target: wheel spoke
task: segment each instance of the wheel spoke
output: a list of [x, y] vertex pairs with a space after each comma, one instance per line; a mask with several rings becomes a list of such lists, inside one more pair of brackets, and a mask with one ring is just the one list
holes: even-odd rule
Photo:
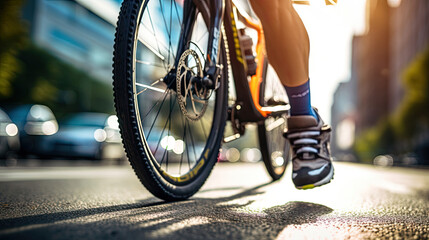
[[[151, 15], [148, 7], [147, 11], [148, 9], [148, 14], [152, 28], [154, 36], [155, 36], [155, 40], [157, 44], [158, 49], [158, 53], [162, 51], [160, 51], [159, 43], [158, 39], [159, 39], [156, 35], [155, 27], [154, 26]], [[165, 64], [165, 59], [162, 55], [160, 56], [156, 55], [162, 59], [164, 64]], [[140, 35], [139, 33], [139, 37], [140, 39]]]
[[[170, 61], [170, 50], [172, 50], [171, 47], [171, 23], [169, 29], [167, 25], [167, 20], [166, 20], [164, 12], [163, 3], [159, 0], [159, 2], [162, 14], [161, 14], [162, 16], [165, 28], [166, 31], [168, 35], [169, 43], [167, 57], [167, 61], [168, 65]], [[174, 56], [174, 53], [173, 54]], [[175, 59], [175, 56], [174, 57]]]
[[206, 141], [208, 138], [207, 136], [205, 126], [204, 128], [203, 118], [201, 118], [200, 121], [201, 125], [205, 138]]
[[[152, 31], [155, 31], [150, 29], [153, 27], [149, 27], [144, 24], [141, 24], [145, 31], [139, 31], [138, 40], [144, 45], [153, 50], [150, 51], [156, 51], [155, 54], [159, 55], [158, 57], [163, 59], [164, 61], [165, 59], [164, 55], [168, 55], [165, 53], [168, 51], [168, 47], [161, 41], [162, 39], [157, 38], [156, 34]], [[155, 49], [160, 48], [159, 52]]]
[[[156, 155], [156, 152], [160, 145], [162, 139], [162, 135], [163, 135], [168, 123], [171, 121], [171, 115], [172, 111], [174, 108], [174, 106], [172, 110], [171, 108], [170, 111], [162, 130], [160, 137], [158, 141], [157, 146], [155, 153]], [[155, 120], [151, 128], [151, 131], [154, 124], [156, 122]], [[160, 165], [161, 165], [164, 158], [162, 158]], [[168, 145], [167, 146], [165, 150], [166, 151], [167, 151]], [[169, 132], [167, 136], [171, 136], [169, 134]], [[159, 112], [158, 113], [159, 115]]]
[[[183, 126], [184, 124], [184, 129], [183, 133], [182, 138], [184, 142], [184, 147], [185, 147], [187, 152], [188, 152], [187, 147], [188, 149], [187, 145], [186, 134], [186, 124], [184, 122], [183, 118], [184, 118], [182, 114], [180, 114], [182, 123]], [[180, 161], [179, 170], [179, 176], [181, 173], [182, 164], [183, 160], [184, 152], [182, 152]], [[189, 153], [187, 158], [188, 162], [189, 164]]]
[[[170, 28], [169, 33], [170, 31], [169, 44], [169, 49], [171, 48], [173, 55], [174, 53], [174, 52], [171, 45], [171, 39], [172, 23], [172, 11], [173, 9], [172, 4], [173, 0], [170, 0]], [[168, 56], [169, 61], [168, 62], [170, 65], [170, 53]]]
[[[174, 109], [175, 105], [172, 108], [173, 102], [173, 98], [170, 98], [170, 103], [169, 107], [170, 109], [168, 117], [166, 121], [166, 124], [164, 126], [164, 130], [168, 122], [168, 131], [167, 136], [171, 136], [171, 115]], [[166, 148], [166, 153], [167, 151], [166, 157], [167, 155], [166, 166], [166, 171], [168, 171], [168, 167], [169, 151], [170, 146], [168, 141]], [[160, 164], [161, 166], [163, 162], [165, 157], [165, 153], [163, 157], [161, 160]]]
[[162, 68], [163, 68], [165, 67], [159, 64], [146, 61], [140, 60], [136, 60], [136, 62], [142, 64], [146, 65], [151, 66]]
[[138, 92], [136, 95], [139, 95], [149, 89], [155, 91], [162, 93], [163, 93], [167, 90], [163, 89], [157, 88], [152, 86], [156, 84], [161, 81], [159, 80], [156, 81], [156, 82], [150, 85], [143, 84], [139, 83], [136, 83], [136, 86], [144, 87], [144, 89]]
[[166, 97], [165, 96], [161, 104], [155, 117], [148, 133], [148, 137], [149, 136], [154, 126], [159, 115], [163, 105], [165, 102]]
[[160, 52], [160, 51], [155, 50], [154, 47], [153, 47], [147, 42], [142, 38], [141, 39], [140, 33], [138, 39], [144, 46], [145, 46], [153, 53], [164, 62], [165, 60], [165, 59]]
[[[158, 100], [151, 108], [141, 120], [143, 122], [145, 119], [151, 112], [159, 103], [160, 102], [164, 102], [169, 92], [169, 90], [165, 91], [164, 93]], [[169, 88], [170, 86], [171, 88], [172, 83], [173, 83], [175, 82], [171, 82], [167, 87], [168, 90]], [[162, 99], [162, 100], [159, 99], [163, 98]]]
[[196, 161], [198, 160], [195, 148], [195, 143], [193, 138], [193, 134], [192, 133], [190, 124], [188, 119], [186, 117], [186, 121], [188, 125], [189, 129], [189, 131], [191, 139], [193, 149], [195, 160]]
[[181, 20], [179, 16], [179, 12], [177, 8], [177, 4], [175, 0], [174, 3], [177, 17], [180, 25], [183, 30], [183, 25]]

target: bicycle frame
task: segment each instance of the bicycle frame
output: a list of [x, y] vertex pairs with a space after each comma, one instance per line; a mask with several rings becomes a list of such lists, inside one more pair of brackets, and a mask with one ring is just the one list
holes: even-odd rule
[[[222, 32], [226, 35], [229, 52], [229, 57], [236, 89], [241, 89], [237, 92], [237, 99], [232, 111], [236, 111], [235, 116], [242, 122], [257, 122], [265, 119], [272, 111], [262, 109], [259, 97], [260, 85], [263, 79], [263, 75], [265, 72], [265, 46], [262, 28], [260, 24], [251, 19], [244, 11], [240, 9], [230, 0], [214, 0], [208, 1], [194, 0], [193, 3], [200, 9], [206, 9], [211, 15], [209, 26], [209, 42], [213, 44], [208, 48], [209, 55], [207, 60], [212, 67], [216, 65], [219, 54], [217, 50], [220, 48], [220, 39]], [[258, 33], [258, 42], [256, 47], [257, 59], [258, 64], [256, 74], [251, 77], [250, 84], [248, 81], [247, 70], [247, 66], [244, 60], [244, 55], [240, 47], [239, 33], [237, 29], [236, 24], [238, 17], [249, 27], [255, 29]], [[223, 32], [218, 29], [222, 29], [223, 24]]]
[[[260, 87], [267, 67], [266, 60], [264, 35], [260, 23], [254, 21], [244, 10], [240, 9], [238, 5], [233, 4], [233, 1], [228, 1], [226, 5], [226, 13], [224, 19], [224, 26], [227, 39], [233, 39], [228, 41], [228, 45], [232, 70], [236, 89], [240, 89], [243, 91], [237, 91], [237, 99], [236, 103], [237, 116], [242, 122], [256, 122], [264, 120], [272, 111], [262, 109], [260, 98], [259, 97]], [[240, 42], [239, 38], [240, 34], [237, 29], [236, 24], [237, 20], [241, 20], [245, 25], [257, 31], [258, 35], [258, 41], [256, 45], [256, 59], [257, 65], [256, 74], [252, 76], [250, 82], [248, 81], [247, 70], [247, 66], [242, 49], [240, 47]]]
[[[259, 99], [261, 88], [267, 69], [268, 64], [266, 56], [264, 36], [261, 24], [253, 19], [242, 9], [238, 5], [234, 4], [234, 0], [190, 0], [184, 2], [184, 17], [187, 21], [181, 35], [182, 37], [180, 41], [187, 42], [186, 35], [188, 37], [194, 21], [194, 13], [196, 8], [206, 10], [201, 13], [209, 13], [211, 17], [205, 16], [204, 19], [209, 19], [207, 23], [209, 34], [209, 45], [207, 51], [206, 62], [208, 63], [204, 68], [205, 76], [215, 82], [219, 75], [221, 66], [218, 65], [219, 51], [221, 44], [220, 39], [225, 36], [227, 40], [225, 43], [228, 44], [229, 56], [236, 92], [236, 100], [233, 106], [229, 106], [229, 120], [233, 123], [234, 129], [238, 138], [244, 131], [244, 124], [252, 122], [262, 123], [269, 116], [277, 114], [283, 114], [288, 111], [289, 107], [285, 105], [274, 107], [263, 107], [263, 99]], [[256, 30], [258, 36], [258, 40], [256, 44], [256, 60], [257, 64], [256, 73], [248, 81], [247, 66], [244, 53], [240, 45], [240, 33], [237, 28], [236, 24], [238, 20], [245, 24], [249, 28]], [[179, 46], [185, 46], [185, 44], [179, 44]], [[179, 49], [182, 53], [185, 49]]]

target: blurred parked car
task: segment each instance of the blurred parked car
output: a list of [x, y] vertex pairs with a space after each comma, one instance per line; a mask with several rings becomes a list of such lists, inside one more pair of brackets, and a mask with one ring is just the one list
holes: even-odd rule
[[46, 139], [44, 148], [49, 151], [51, 156], [88, 158], [95, 159], [125, 159], [125, 153], [122, 146], [117, 117], [114, 115], [110, 115], [102, 113], [78, 113], [70, 116], [63, 121], [60, 125], [59, 131], [55, 134]]
[[58, 123], [55, 116], [51, 110], [48, 106], [34, 104], [36, 105], [23, 105], [13, 108], [8, 112], [11, 119], [17, 126], [19, 133], [20, 148], [19, 153], [26, 155], [44, 155], [46, 154], [45, 150], [43, 146], [44, 139], [48, 136], [55, 134], [58, 130]]
[[18, 127], [14, 124], [6, 113], [0, 108], [0, 159], [5, 159], [9, 153], [18, 151], [19, 149], [19, 144]]

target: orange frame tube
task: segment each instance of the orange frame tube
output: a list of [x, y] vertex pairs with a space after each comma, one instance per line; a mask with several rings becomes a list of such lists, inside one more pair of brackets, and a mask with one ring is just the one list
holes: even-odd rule
[[243, 18], [244, 22], [243, 23], [247, 26], [257, 31], [258, 35], [258, 40], [256, 46], [256, 59], [257, 65], [256, 74], [252, 76], [250, 81], [249, 86], [253, 101], [254, 105], [258, 111], [263, 117], [266, 117], [272, 112], [263, 110], [260, 104], [259, 94], [260, 90], [260, 86], [263, 81], [264, 61], [266, 61], [265, 57], [266, 53], [265, 46], [265, 40], [262, 25], [258, 22], [253, 21], [249, 16], [244, 16], [248, 14], [242, 14], [238, 8], [239, 13]]

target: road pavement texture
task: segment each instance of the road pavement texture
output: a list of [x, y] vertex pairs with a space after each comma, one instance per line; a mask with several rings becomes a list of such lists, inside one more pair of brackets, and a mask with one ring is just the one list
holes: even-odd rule
[[298, 190], [293, 187], [289, 165], [287, 174], [280, 182], [271, 183], [262, 164], [232, 164], [225, 163], [217, 165], [202, 190], [191, 199], [179, 202], [167, 203], [155, 198], [143, 188], [129, 166], [43, 167], [0, 167], [0, 239], [429, 239], [429, 169], [381, 168], [356, 164], [336, 163], [335, 179], [331, 184], [311, 190]]

